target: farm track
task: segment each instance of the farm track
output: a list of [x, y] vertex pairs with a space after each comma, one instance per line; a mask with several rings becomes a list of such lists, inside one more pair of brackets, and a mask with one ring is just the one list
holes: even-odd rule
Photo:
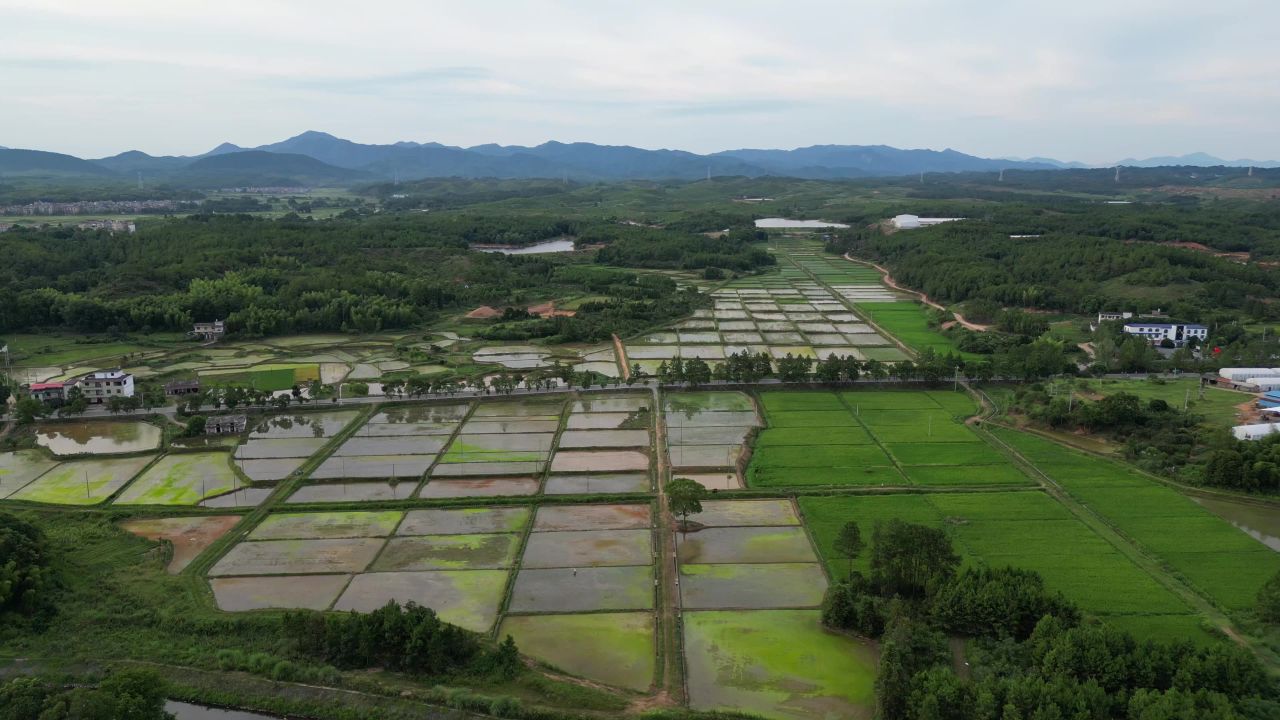
[[1188, 605], [1193, 610], [1211, 621], [1218, 629], [1235, 642], [1252, 650], [1263, 662], [1267, 660], [1253, 645], [1243, 638], [1226, 615], [1214, 604], [1189, 585], [1166, 570], [1161, 561], [1126, 536], [1104, 517], [1077, 500], [1051, 477], [1014, 448], [982, 427], [975, 428], [1013, 457], [1039, 481], [1043, 490], [1061, 504], [1079, 520], [1103, 538], [1128, 559]]
[[[882, 336], [890, 340], [911, 359], [917, 356], [915, 351], [900, 339], [880, 326], [871, 318], [853, 307], [853, 303], [835, 291], [832, 287], [795, 261], [791, 260], [792, 264], [813, 281], [830, 292], [847, 309], [862, 318], [864, 322], [873, 328]], [[846, 255], [845, 259], [849, 259]]]
[[956, 322], [967, 329], [977, 332], [986, 332], [991, 326], [972, 322], [966, 319], [959, 313], [952, 311], [928, 297], [925, 293], [907, 288], [896, 283], [887, 269], [873, 262], [857, 259], [847, 253], [842, 256], [845, 260], [859, 264], [866, 265], [874, 268], [882, 274], [882, 283], [898, 291], [916, 296], [927, 306], [946, 312], [951, 312]]
[[645, 709], [683, 704], [688, 700], [681, 638], [682, 608], [675, 540], [675, 520], [669, 510], [666, 494], [666, 486], [670, 473], [666, 450], [667, 445], [665, 415], [662, 409], [660, 389], [656, 386], [651, 389], [655, 422], [654, 444], [656, 463], [658, 560], [655, 564], [660, 584], [659, 623], [661, 630], [662, 665], [661, 684], [656, 696], [646, 699], [643, 703]]

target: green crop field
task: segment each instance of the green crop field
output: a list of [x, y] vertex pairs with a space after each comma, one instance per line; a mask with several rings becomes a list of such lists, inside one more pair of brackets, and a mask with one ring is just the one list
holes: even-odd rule
[[1147, 478], [1115, 461], [1091, 456], [1025, 433], [997, 429], [997, 434], [1085, 505], [1177, 571], [1202, 593], [1230, 611], [1251, 608], [1260, 585], [1280, 570], [1280, 555], [1175, 491]]
[[1089, 380], [1082, 383], [1085, 390], [1107, 395], [1123, 392], [1135, 395], [1144, 401], [1159, 399], [1178, 409], [1186, 404], [1191, 411], [1204, 416], [1207, 423], [1222, 427], [1230, 426], [1237, 421], [1238, 413], [1236, 406], [1252, 400], [1252, 396], [1246, 393], [1210, 387], [1204, 388], [1203, 399], [1200, 398], [1200, 378], [1191, 377], [1176, 380], [1120, 379]]
[[[897, 519], [943, 528], [966, 563], [995, 567], [1012, 566], [1039, 571], [1050, 589], [1057, 590], [1089, 612], [1104, 617], [1126, 617], [1126, 626], [1143, 635], [1142, 618], [1153, 617], [1154, 632], [1166, 632], [1171, 622], [1198, 626], [1198, 618], [1188, 606], [1045, 493], [1028, 491], [969, 494], [941, 494], [925, 496], [811, 497], [799, 498], [804, 520], [831, 575], [841, 577], [848, 571], [849, 563], [834, 551], [833, 542], [842, 525], [851, 519], [862, 525], [864, 537], [869, 537], [877, 522]], [[864, 573], [870, 570], [866, 553], [851, 565]]]
[[857, 303], [856, 308], [878, 326], [919, 353], [927, 348], [941, 355], [951, 353], [974, 360], [982, 356], [960, 352], [950, 338], [929, 326], [925, 307], [913, 301], [898, 301], [896, 302], [875, 302]]

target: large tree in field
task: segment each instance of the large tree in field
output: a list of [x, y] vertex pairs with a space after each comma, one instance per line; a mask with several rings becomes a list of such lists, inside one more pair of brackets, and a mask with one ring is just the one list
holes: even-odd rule
[[877, 524], [873, 534], [871, 561], [872, 580], [884, 594], [923, 597], [930, 587], [953, 577], [959, 560], [946, 535], [938, 529], [896, 520]]
[[848, 521], [843, 526], [833, 542], [833, 550], [839, 555], [847, 559], [849, 573], [852, 574], [852, 563], [860, 554], [864, 546], [864, 542], [861, 535], [860, 529], [856, 521]]
[[685, 478], [677, 478], [669, 482], [666, 489], [670, 511], [681, 518], [681, 532], [687, 531], [688, 516], [702, 512], [701, 501], [707, 497], [707, 489], [701, 484], [691, 479]]

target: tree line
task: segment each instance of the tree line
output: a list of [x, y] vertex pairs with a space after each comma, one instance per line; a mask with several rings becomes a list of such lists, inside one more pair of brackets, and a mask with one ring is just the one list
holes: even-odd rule
[[[960, 567], [960, 560], [943, 530], [898, 520], [876, 523], [870, 545], [869, 576], [854, 570], [827, 590], [822, 611], [824, 625], [880, 639], [880, 660], [876, 682], [877, 717], [883, 720], [1029, 720], [1033, 719], [1128, 720], [1260, 720], [1280, 715], [1280, 688], [1250, 652], [1225, 642], [1199, 648], [1188, 641], [1167, 643], [1141, 642], [1109, 625], [1089, 622], [1073, 603], [1046, 589], [1038, 573], [1014, 568]], [[851, 520], [843, 526], [830, 550], [852, 562], [865, 550], [859, 526]], [[970, 638], [973, 677], [962, 677], [954, 671], [947, 636]]]

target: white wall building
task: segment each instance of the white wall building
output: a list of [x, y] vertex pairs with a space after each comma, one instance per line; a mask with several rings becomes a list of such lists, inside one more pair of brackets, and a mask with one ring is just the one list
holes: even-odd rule
[[1240, 440], [1254, 440], [1262, 438], [1280, 431], [1280, 423], [1263, 423], [1257, 424], [1240, 425], [1232, 428], [1232, 432], [1235, 437]]
[[1219, 370], [1219, 376], [1230, 381], [1238, 383], [1246, 382], [1251, 378], [1274, 377], [1280, 377], [1280, 368], [1243, 367], [1243, 368], [1224, 367]]
[[953, 221], [963, 220], [963, 218], [921, 217], [911, 214], [902, 214], [894, 217], [891, 221], [895, 228], [900, 230], [907, 229], [913, 229], [930, 226]]
[[1269, 376], [1265, 377], [1251, 377], [1246, 379], [1245, 382], [1250, 385], [1256, 386], [1260, 392], [1268, 392], [1280, 390], [1280, 376]]
[[1191, 338], [1202, 341], [1208, 338], [1208, 327], [1197, 324], [1165, 323], [1143, 322], [1127, 322], [1123, 327], [1123, 331], [1128, 334], [1142, 337], [1153, 343], [1158, 343], [1167, 339], [1177, 345], [1181, 345]]
[[133, 376], [119, 369], [115, 369], [92, 373], [81, 378], [76, 382], [86, 400], [92, 404], [101, 404], [106, 402], [112, 397], [133, 397], [135, 389]]

